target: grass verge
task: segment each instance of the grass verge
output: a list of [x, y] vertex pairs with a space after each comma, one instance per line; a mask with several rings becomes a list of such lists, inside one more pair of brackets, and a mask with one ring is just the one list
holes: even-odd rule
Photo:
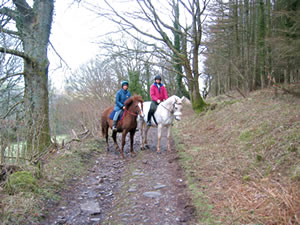
[[[64, 149], [54, 153], [48, 159], [43, 168], [42, 177], [36, 180], [34, 172], [28, 168], [24, 168], [24, 171], [13, 173], [10, 180], [6, 185], [9, 189], [0, 189], [0, 195], [1, 203], [0, 220], [2, 225], [27, 224], [39, 224], [39, 222], [43, 217], [43, 210], [47, 204], [57, 202], [60, 198], [59, 192], [69, 183], [72, 182], [72, 178], [82, 176], [87, 173], [87, 169], [93, 164], [96, 158], [103, 150], [103, 143], [96, 140], [88, 140], [75, 145], [69, 150]], [[21, 176], [15, 176], [19, 174]]]
[[229, 99], [225, 95], [209, 100], [209, 104], [217, 104], [215, 109], [197, 115], [186, 106], [183, 119], [173, 127], [173, 135], [177, 146], [177, 150], [188, 181], [188, 186], [198, 212], [198, 224], [300, 224], [300, 181], [299, 177], [300, 153], [300, 98], [282, 93], [275, 97], [271, 88], [251, 93], [245, 98]]

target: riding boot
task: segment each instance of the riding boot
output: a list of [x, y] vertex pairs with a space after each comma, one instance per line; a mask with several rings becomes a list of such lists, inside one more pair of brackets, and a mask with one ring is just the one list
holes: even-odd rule
[[151, 116], [152, 116], [150, 111], [149, 113], [148, 111], [147, 125], [147, 126], [151, 126]]
[[117, 131], [117, 121], [113, 120], [112, 130], [115, 131]]
[[147, 126], [151, 126], [151, 121], [147, 121]]

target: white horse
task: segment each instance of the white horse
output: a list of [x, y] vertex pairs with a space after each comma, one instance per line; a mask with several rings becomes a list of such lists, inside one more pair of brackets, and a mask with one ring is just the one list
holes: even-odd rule
[[[151, 122], [151, 127], [158, 127], [158, 133], [157, 152], [160, 153], [160, 145], [162, 130], [163, 127], [166, 127], [167, 129], [168, 151], [170, 152], [171, 150], [170, 139], [170, 132], [171, 126], [173, 123], [174, 119], [179, 120], [181, 120], [182, 112], [181, 113], [182, 108], [182, 104], [185, 97], [180, 98], [177, 96], [173, 95], [163, 102], [158, 105], [157, 109], [154, 114], [155, 120], [156, 118], [157, 126], [152, 115]], [[147, 137], [148, 131], [150, 127], [146, 125], [148, 112], [149, 112], [151, 102], [149, 101], [143, 103], [143, 108], [144, 114], [143, 118], [140, 118], [142, 124], [141, 125], [141, 150], [145, 149], [145, 145], [147, 145]], [[145, 127], [146, 126], [145, 132], [143, 132]]]

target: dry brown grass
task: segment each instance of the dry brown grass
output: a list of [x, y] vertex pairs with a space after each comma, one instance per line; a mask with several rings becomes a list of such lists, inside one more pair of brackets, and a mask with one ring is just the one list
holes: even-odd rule
[[[196, 186], [203, 194], [209, 205], [212, 205], [211, 216], [217, 218], [213, 223], [222, 224], [300, 224], [300, 176], [299, 172], [300, 158], [300, 99], [290, 95], [279, 94], [275, 99], [273, 90], [269, 89], [252, 93], [246, 99], [240, 98], [233, 99], [223, 96], [210, 100], [212, 102], [217, 102], [218, 106], [215, 110], [204, 113], [199, 116], [194, 115], [191, 109], [185, 108], [185, 117], [181, 122], [176, 124], [177, 135], [180, 139], [181, 149], [182, 162], [190, 181], [190, 185]], [[200, 224], [211, 224], [202, 222], [201, 215], [199, 215]]]

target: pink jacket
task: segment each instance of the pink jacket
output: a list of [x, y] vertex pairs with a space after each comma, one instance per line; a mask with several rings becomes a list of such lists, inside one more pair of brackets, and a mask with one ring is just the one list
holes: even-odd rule
[[150, 93], [150, 94], [152, 101], [156, 101], [158, 100], [162, 101], [167, 99], [168, 97], [167, 91], [165, 87], [161, 84], [160, 91], [159, 90], [156, 83], [155, 83], [151, 86]]

